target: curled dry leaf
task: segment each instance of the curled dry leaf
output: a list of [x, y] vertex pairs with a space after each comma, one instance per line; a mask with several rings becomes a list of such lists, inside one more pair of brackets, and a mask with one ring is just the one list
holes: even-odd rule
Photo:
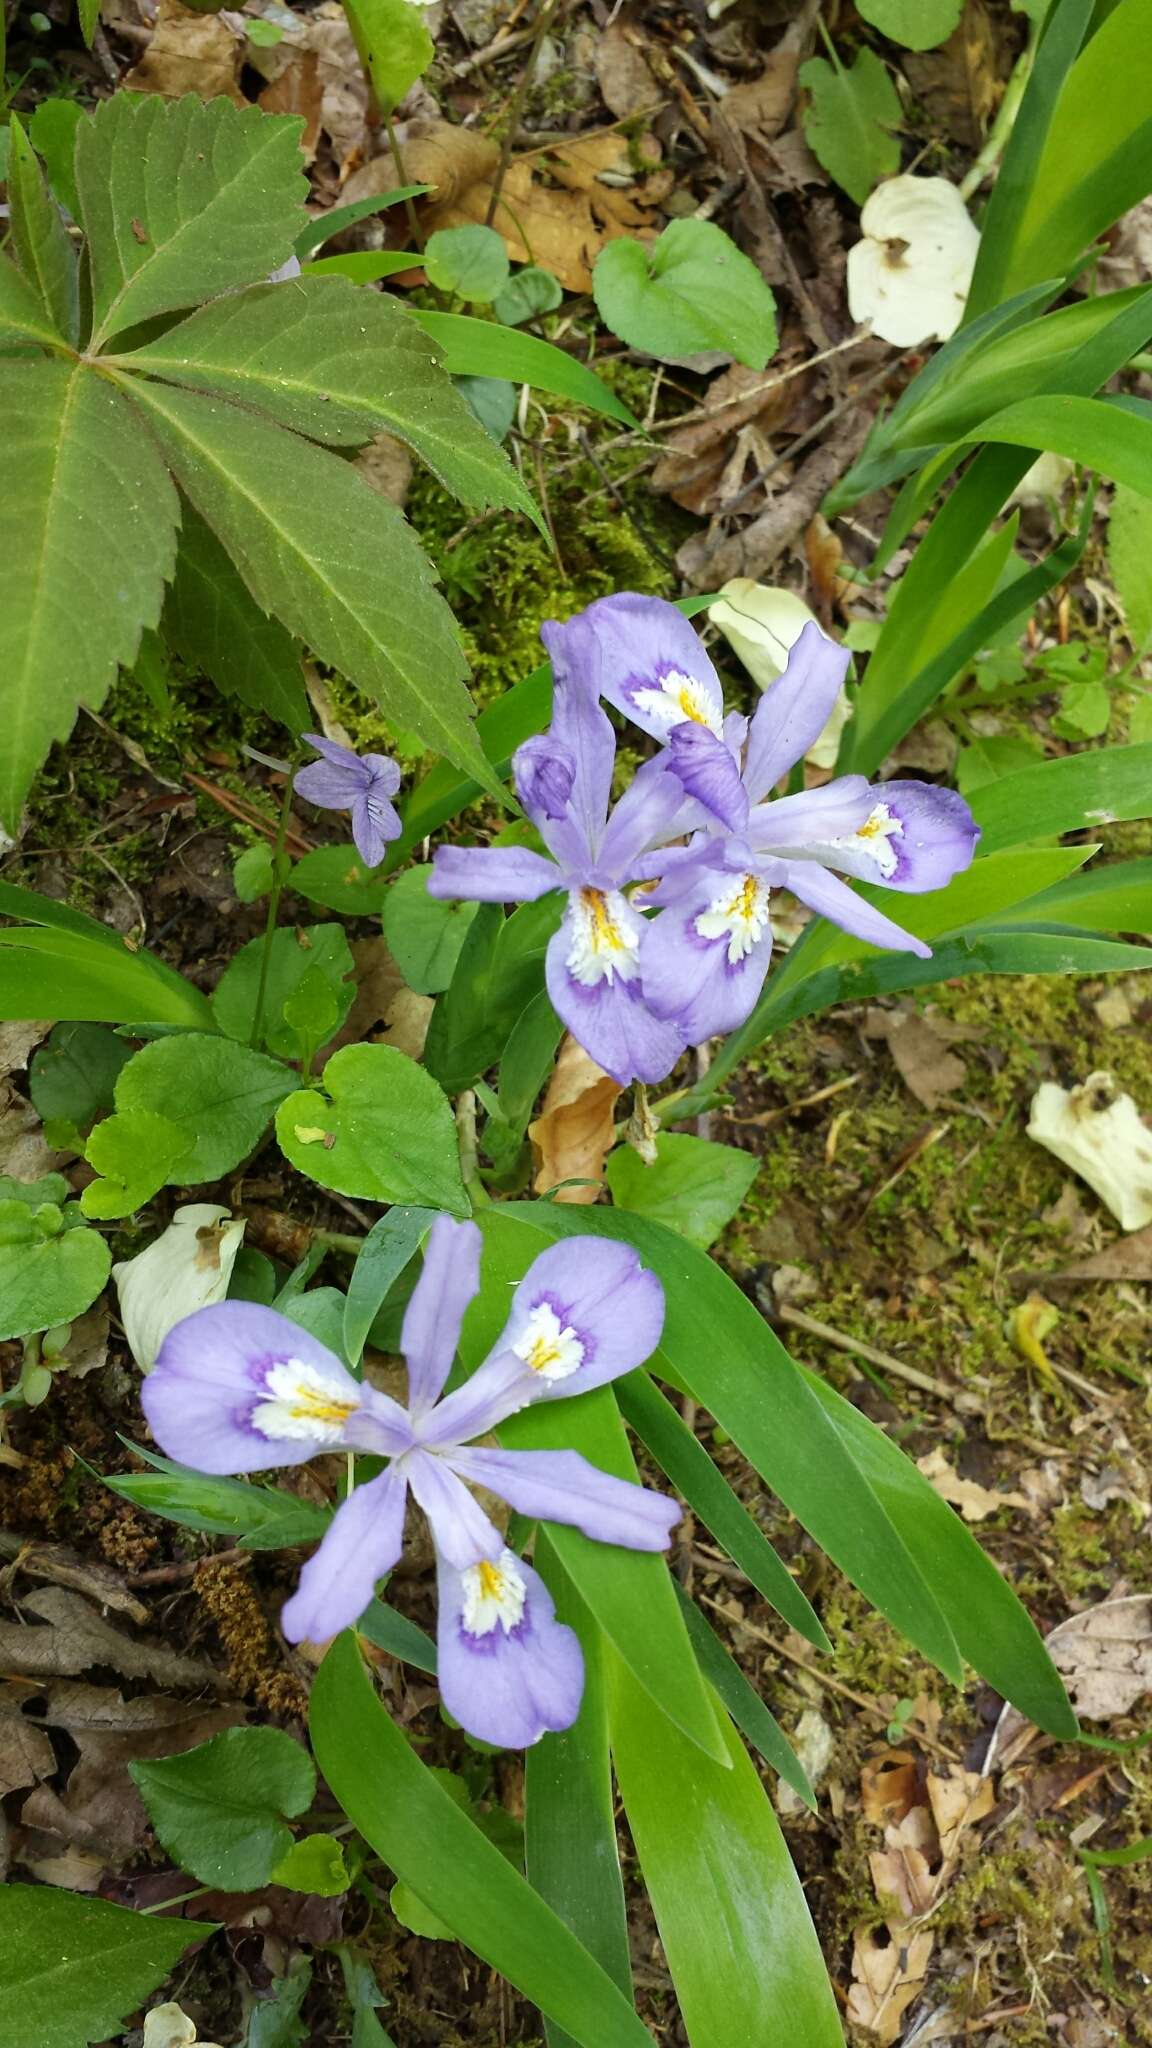
[[1063, 1676], [1076, 1711], [1085, 1720], [1108, 1720], [1129, 1713], [1152, 1692], [1152, 1596], [1140, 1595], [1106, 1602], [1060, 1625], [1048, 1638], [1049, 1653]]
[[85, 1558], [65, 1546], [26, 1540], [0, 1529], [0, 1556], [14, 1560], [5, 1570], [5, 1583], [20, 1574], [33, 1580], [64, 1586], [85, 1595], [102, 1607], [123, 1613], [139, 1624], [147, 1623], [150, 1611], [130, 1590], [119, 1573], [107, 1564]]
[[907, 1750], [887, 1749], [868, 1760], [861, 1772], [861, 1801], [865, 1819], [875, 1825], [899, 1824], [922, 1796], [920, 1763], [915, 1754]]
[[796, 97], [799, 50], [779, 47], [769, 57], [759, 77], [733, 85], [723, 96], [720, 105], [726, 121], [749, 140], [763, 144], [774, 141], [781, 133], [786, 124]]
[[1008, 1507], [1019, 1508], [1030, 1514], [1035, 1512], [1033, 1502], [1023, 1493], [995, 1491], [961, 1476], [948, 1461], [943, 1451], [938, 1447], [917, 1462], [919, 1470], [943, 1499], [959, 1510], [965, 1522], [978, 1522]]
[[594, 59], [596, 75], [602, 97], [612, 114], [621, 119], [629, 118], [641, 112], [652, 112], [661, 102], [663, 95], [643, 57], [641, 33], [629, 23], [615, 20], [596, 38]]
[[964, 1084], [967, 1074], [964, 1063], [950, 1048], [946, 1032], [914, 1009], [872, 1013], [883, 1019], [883, 1035], [902, 1080], [916, 1100], [932, 1111]]
[[778, 357], [769, 375], [735, 363], [712, 381], [698, 415], [671, 431], [665, 438], [665, 450], [652, 475], [653, 488], [667, 494], [687, 509], [704, 515], [721, 509], [739, 483], [731, 484], [734, 448], [742, 471], [746, 454], [755, 452], [739, 439], [753, 428], [760, 439], [788, 422], [811, 382], [803, 375], [781, 378], [780, 369], [789, 365]]
[[[527, 1128], [536, 1164], [534, 1187], [540, 1195], [559, 1186], [556, 1201], [585, 1204], [595, 1202], [603, 1184], [605, 1161], [615, 1137], [614, 1106], [622, 1090], [578, 1045], [570, 1034], [565, 1036], [539, 1117]], [[559, 1188], [564, 1181], [578, 1181], [592, 1184]]]
[[922, 1990], [935, 1939], [931, 1930], [913, 1932], [905, 1928], [894, 1933], [887, 1925], [857, 1927], [853, 1947], [853, 1982], [846, 2001], [849, 2018], [874, 2036], [882, 2048], [887, 2048], [899, 2038], [903, 2014]]
[[1033, 1097], [1027, 1133], [1085, 1180], [1125, 1230], [1139, 1230], [1152, 1223], [1152, 1136], [1131, 1096], [1120, 1092], [1111, 1073], [1093, 1072], [1081, 1085], [1066, 1091], [1054, 1083], [1043, 1083]]
[[182, 6], [178, 0], [160, 0], [154, 31], [144, 55], [122, 81], [123, 89], [175, 98], [193, 93], [206, 100], [222, 95], [240, 106], [247, 103], [238, 85], [245, 43], [217, 13], [206, 13]]
[[207, 1662], [180, 1654], [151, 1639], [132, 1639], [108, 1624], [80, 1594], [55, 1585], [27, 1594], [21, 1606], [44, 1625], [0, 1623], [0, 1662], [5, 1670], [37, 1677], [73, 1676], [102, 1665], [129, 1677], [154, 1679], [163, 1684], [192, 1689], [223, 1686], [225, 1679]]
[[848, 303], [853, 319], [870, 324], [875, 335], [900, 348], [949, 337], [959, 327], [981, 238], [957, 190], [947, 179], [903, 175], [883, 181], [867, 199], [860, 218], [864, 238], [849, 251], [847, 262]]

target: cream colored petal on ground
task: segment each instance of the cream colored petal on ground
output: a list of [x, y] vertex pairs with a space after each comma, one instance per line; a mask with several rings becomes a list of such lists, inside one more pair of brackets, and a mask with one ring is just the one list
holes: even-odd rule
[[866, 201], [860, 220], [864, 238], [849, 251], [847, 265], [848, 308], [856, 321], [870, 324], [875, 335], [899, 348], [950, 337], [960, 323], [981, 238], [955, 186], [946, 179], [903, 175], [882, 182]]
[[[818, 623], [812, 610], [795, 592], [736, 577], [725, 584], [709, 610], [710, 621], [716, 625], [760, 689], [767, 690], [781, 675], [792, 647], [807, 624]], [[843, 729], [851, 713], [845, 689], [841, 688], [829, 719], [805, 758], [815, 767], [830, 769], [836, 764]]]
[[227, 1208], [204, 1203], [187, 1205], [176, 1210], [170, 1226], [136, 1258], [113, 1265], [112, 1274], [118, 1290], [121, 1317], [131, 1353], [144, 1373], [150, 1371], [171, 1328], [194, 1311], [225, 1299], [245, 1228], [243, 1219], [234, 1219]]
[[1111, 1074], [1098, 1071], [1070, 1091], [1050, 1082], [1042, 1084], [1032, 1099], [1028, 1134], [1087, 1182], [1127, 1232], [1152, 1224], [1152, 1130], [1145, 1124], [1131, 1095], [1119, 1092]]

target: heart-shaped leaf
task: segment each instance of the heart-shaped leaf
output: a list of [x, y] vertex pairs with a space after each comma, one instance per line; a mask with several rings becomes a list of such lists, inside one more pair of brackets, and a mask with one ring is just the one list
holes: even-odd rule
[[676, 360], [719, 348], [754, 369], [762, 369], [778, 346], [774, 296], [753, 262], [715, 224], [695, 219], [672, 220], [650, 249], [625, 236], [607, 243], [596, 260], [593, 287], [597, 306], [607, 326], [630, 345], [664, 360]]
[[323, 1094], [318, 1088], [293, 1093], [280, 1105], [275, 1123], [280, 1146], [291, 1163], [321, 1185], [349, 1195], [390, 1203], [416, 1203], [464, 1216], [470, 1212], [459, 1169], [454, 1120], [448, 1099], [429, 1074], [397, 1049], [376, 1044], [344, 1047], [327, 1062], [322, 1079]]

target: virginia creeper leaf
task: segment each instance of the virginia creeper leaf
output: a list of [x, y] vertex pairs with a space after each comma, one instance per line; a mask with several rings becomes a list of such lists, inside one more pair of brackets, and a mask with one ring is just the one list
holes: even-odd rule
[[117, 2033], [128, 2017], [161, 1984], [187, 1949], [209, 1938], [216, 1928], [189, 1920], [144, 1916], [104, 1901], [44, 1885], [6, 1884], [0, 1891], [0, 2048], [79, 2048]]
[[205, 673], [222, 690], [297, 733], [309, 725], [311, 716], [304, 688], [300, 647], [281, 623], [258, 606], [229, 557], [209, 527], [185, 501], [174, 577], [169, 587], [162, 618], [162, 636], [184, 659]]
[[76, 251], [67, 233], [36, 156], [19, 120], [14, 115], [11, 119], [7, 181], [13, 244], [22, 273], [34, 288], [58, 334], [69, 343], [77, 341], [79, 316]]

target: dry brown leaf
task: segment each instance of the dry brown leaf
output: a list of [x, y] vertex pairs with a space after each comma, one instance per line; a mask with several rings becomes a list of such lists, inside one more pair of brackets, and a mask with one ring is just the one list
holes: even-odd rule
[[[633, 182], [626, 138], [615, 133], [572, 139], [512, 160], [501, 189], [502, 199], [492, 223], [503, 238], [510, 257], [549, 269], [570, 291], [585, 292], [591, 287], [591, 265], [607, 239], [651, 226], [651, 214], [613, 180]], [[404, 137], [405, 168], [411, 181], [431, 184], [434, 192], [422, 202], [425, 230], [486, 223], [500, 151], [496, 141], [445, 121], [410, 122]], [[348, 201], [390, 189], [396, 181], [391, 158], [378, 157], [348, 179], [343, 195]]]
[[1145, 1282], [1152, 1281], [1152, 1223], [1106, 1247], [1102, 1250], [1054, 1274], [1045, 1276], [1046, 1285], [1050, 1280], [1069, 1281], [1089, 1280]]
[[829, 613], [845, 593], [855, 587], [839, 573], [844, 551], [840, 537], [833, 531], [819, 511], [809, 523], [805, 536], [805, 552], [814, 591]]
[[565, 1036], [539, 1117], [527, 1128], [536, 1165], [535, 1192], [544, 1194], [564, 1181], [577, 1180], [594, 1184], [559, 1188], [556, 1201], [587, 1204], [594, 1203], [603, 1184], [605, 1159], [614, 1142], [614, 1107], [622, 1089], [590, 1058], [569, 1034]]
[[770, 375], [735, 364], [710, 383], [700, 419], [688, 421], [665, 437], [665, 451], [653, 472], [652, 487], [667, 494], [687, 509], [704, 515], [719, 509], [726, 500], [726, 474], [733, 437], [751, 423], [765, 436], [785, 424], [805, 394], [810, 380], [801, 374], [780, 382], [781, 370], [790, 366], [787, 354], [775, 362]]
[[864, 1925], [856, 1929], [853, 1952], [853, 1982], [847, 2000], [848, 2017], [875, 2036], [881, 2048], [888, 2048], [899, 2036], [903, 2014], [922, 1989], [934, 1944], [932, 1930], [917, 1932]]
[[768, 58], [764, 70], [757, 79], [738, 83], [728, 90], [720, 103], [725, 118], [739, 132], [753, 141], [762, 143], [774, 141], [786, 125], [796, 94], [799, 54], [796, 50], [777, 48]]
[[301, 115], [306, 122], [303, 143], [306, 163], [314, 160], [321, 131], [329, 136], [340, 175], [360, 161], [370, 138], [370, 93], [346, 16], [337, 0], [328, 0], [311, 12], [296, 14], [291, 28], [285, 24], [283, 7], [275, 6], [272, 19], [285, 30], [281, 41], [272, 47], [248, 43], [244, 62], [267, 81], [258, 102], [265, 111]]
[[861, 1773], [861, 1798], [864, 1818], [876, 1825], [898, 1824], [914, 1805], [921, 1802], [919, 1761], [915, 1754], [905, 1750], [887, 1749], [866, 1762]]
[[70, 1327], [70, 1335], [67, 1343], [58, 1355], [59, 1364], [73, 1377], [82, 1378], [91, 1372], [102, 1369], [107, 1360], [110, 1319], [109, 1309], [105, 1303], [101, 1302], [75, 1320]]
[[4, 1573], [6, 1582], [19, 1573], [29, 1578], [63, 1586], [86, 1595], [102, 1607], [124, 1613], [137, 1623], [147, 1623], [150, 1612], [131, 1592], [118, 1572], [106, 1564], [84, 1558], [66, 1547], [22, 1539], [8, 1532], [0, 1531], [0, 1555], [13, 1560]]
[[389, 502], [402, 509], [406, 501], [413, 473], [413, 458], [410, 450], [398, 438], [383, 431], [361, 449], [354, 458], [353, 466], [372, 489]]
[[31, 1104], [6, 1079], [0, 1078], [0, 1174], [22, 1182], [32, 1182], [54, 1171], [71, 1155], [48, 1147], [43, 1137], [39, 1116]]
[[404, 979], [382, 935], [352, 942], [351, 949], [355, 965], [356, 994], [347, 1018], [339, 1031], [317, 1057], [320, 1066], [335, 1051], [344, 1046], [364, 1042], [384, 1022], [395, 999], [405, 987]]
[[18, 1020], [0, 1023], [0, 1080], [25, 1069], [32, 1051], [47, 1035], [52, 1028], [51, 1022]]
[[924, 103], [933, 132], [943, 129], [951, 139], [967, 148], [976, 148], [983, 142], [988, 123], [1002, 91], [996, 28], [984, 0], [968, 0], [958, 27], [942, 46], [920, 53], [904, 53], [901, 65], [917, 98]]
[[310, 166], [315, 159], [320, 132], [323, 97], [319, 73], [319, 61], [315, 51], [308, 48], [293, 48], [292, 58], [259, 93], [257, 103], [264, 112], [300, 117], [305, 121], [300, 144], [305, 164]]
[[1107, 1720], [1127, 1714], [1152, 1690], [1152, 1596], [1139, 1595], [1106, 1602], [1059, 1625], [1048, 1638], [1049, 1654], [1064, 1678], [1076, 1712], [1084, 1719]]
[[1021, 1508], [1030, 1514], [1036, 1513], [1033, 1501], [1026, 1494], [989, 1489], [975, 1481], [965, 1479], [954, 1469], [941, 1449], [937, 1448], [917, 1461], [918, 1468], [940, 1496], [951, 1505], [958, 1508], [965, 1522], [978, 1522], [1007, 1507]]
[[179, 0], [160, 0], [154, 31], [144, 55], [122, 80], [122, 89], [176, 98], [191, 93], [206, 100], [223, 95], [239, 105], [248, 104], [238, 85], [245, 44], [218, 14], [198, 12], [179, 4]]
[[55, 1750], [46, 1730], [27, 1718], [22, 1711], [25, 1700], [36, 1695], [34, 1687], [15, 1681], [0, 1687], [0, 1800], [12, 1791], [34, 1785], [56, 1770]]
[[642, 34], [629, 24], [615, 20], [596, 38], [594, 59], [596, 76], [604, 102], [613, 114], [622, 119], [654, 109], [661, 103], [663, 96], [642, 54]]
[[940, 1856], [940, 1843], [932, 1815], [925, 1805], [915, 1805], [897, 1822], [885, 1828], [884, 1849], [869, 1853], [869, 1864], [877, 1899], [888, 1918], [887, 1924], [893, 1932], [931, 1910], [945, 1875]]
[[916, 1100], [932, 1111], [967, 1079], [965, 1064], [950, 1048], [947, 1037], [929, 1019], [913, 1009], [875, 1013], [885, 1019], [883, 1033], [894, 1062], [906, 1087]]
[[421, 1060], [435, 1004], [431, 997], [403, 988], [394, 997], [383, 1020], [384, 1026], [382, 1041], [401, 1051], [414, 1060]]
[[184, 1656], [151, 1639], [131, 1639], [107, 1623], [81, 1595], [56, 1585], [27, 1594], [20, 1605], [45, 1625], [0, 1623], [0, 1666], [9, 1671], [41, 1677], [74, 1676], [99, 1665], [132, 1677], [150, 1677], [163, 1684], [199, 1690], [208, 1684], [218, 1688], [226, 1682], [222, 1674], [202, 1660]]
[[991, 1779], [959, 1768], [948, 1773], [928, 1772], [926, 1787], [931, 1812], [946, 1865], [956, 1857], [962, 1835], [966, 1830], [988, 1816], [996, 1806], [996, 1795]]

